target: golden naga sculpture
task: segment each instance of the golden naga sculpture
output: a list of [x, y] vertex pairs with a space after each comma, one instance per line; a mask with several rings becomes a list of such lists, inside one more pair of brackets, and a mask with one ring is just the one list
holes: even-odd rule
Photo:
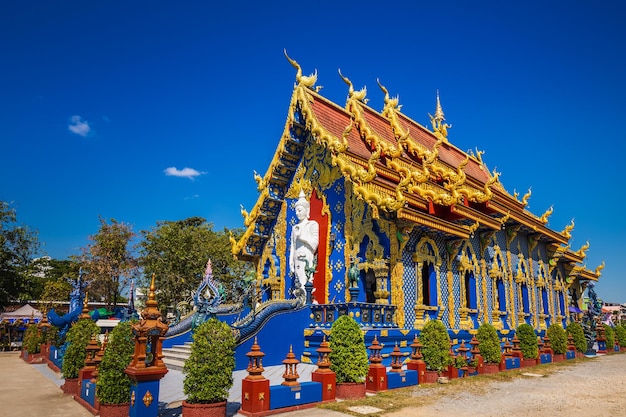
[[315, 87], [315, 90], [313, 87], [317, 81], [317, 70], [312, 74], [308, 76], [302, 75], [302, 70], [299, 64], [293, 59], [289, 57], [285, 48], [284, 50], [284, 54], [286, 58], [290, 63], [297, 71], [296, 76], [296, 80], [298, 84], [308, 88], [313, 89], [318, 93], [322, 87], [320, 86]]
[[553, 206], [551, 206], [539, 219], [542, 224], [547, 224], [549, 216], [553, 213]]
[[247, 226], [250, 224], [250, 216], [248, 212], [247, 212], [242, 204], [240, 204], [240, 212], [244, 220], [244, 225]]
[[585, 253], [588, 249], [590, 246], [589, 241], [586, 241], [586, 242], [575, 254], [580, 257], [585, 257]]
[[452, 127], [452, 125], [445, 123], [445, 119], [441, 104], [440, 105], [439, 91], [437, 91], [436, 107], [435, 116], [429, 115], [434, 133], [447, 141], [447, 129]]
[[480, 225], [480, 223], [481, 222], [477, 221], [475, 223], [469, 226], [468, 227], [468, 231], [471, 237], [474, 234]]
[[254, 178], [257, 184], [257, 190], [260, 191], [266, 187], [266, 181], [254, 170], [253, 172]]
[[574, 219], [572, 219], [570, 224], [566, 226], [564, 230], [561, 232], [561, 236], [562, 235], [568, 239], [572, 238], [571, 237], [571, 232], [574, 228]]
[[601, 264], [594, 270], [595, 275], [599, 276], [601, 272], [604, 269], [605, 265], [605, 264], [604, 259]]
[[532, 193], [532, 188], [533, 187], [529, 188], [527, 193], [523, 196], [521, 202], [525, 208], [528, 204], [528, 201]]
[[384, 107], [382, 113], [384, 116], [390, 111], [400, 111], [402, 106], [399, 103], [399, 97], [392, 98], [391, 99], [387, 89], [380, 82], [377, 78], [378, 87], [385, 93], [384, 100]]
[[510, 210], [507, 214], [500, 218], [499, 217], [499, 221], [503, 228], [506, 224], [506, 223], [510, 218]]
[[365, 105], [370, 100], [366, 98], [367, 92], [367, 88], [364, 86], [360, 91], [355, 91], [352, 83], [347, 77], [343, 76], [340, 69], [338, 69], [338, 72], [343, 81], [349, 86], [349, 91], [348, 91], [350, 99], [354, 99], [364, 103]]

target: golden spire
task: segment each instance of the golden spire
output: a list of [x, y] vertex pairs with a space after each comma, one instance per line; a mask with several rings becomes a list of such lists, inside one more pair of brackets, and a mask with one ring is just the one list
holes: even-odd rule
[[80, 316], [79, 315], [79, 319], [91, 319], [91, 316], [89, 315], [88, 302], [88, 292], [85, 292], [85, 297], [84, 299], [82, 312]]
[[443, 110], [440, 101], [439, 95], [439, 91], [437, 90], [435, 117], [429, 114], [434, 134], [445, 141], [447, 141], [447, 129], [453, 126], [452, 125], [445, 123], [445, 118]]
[[146, 307], [157, 307], [158, 305], [155, 294], [155, 274], [153, 273], [152, 275], [151, 282], [148, 295], [148, 300], [146, 303]]
[[444, 113], [440, 102], [439, 91], [440, 90], [437, 90], [436, 99], [436, 109], [434, 118], [439, 124], [445, 120]]

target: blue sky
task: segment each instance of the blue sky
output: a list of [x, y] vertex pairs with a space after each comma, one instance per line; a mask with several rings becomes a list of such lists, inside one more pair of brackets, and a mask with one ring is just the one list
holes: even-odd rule
[[378, 77], [393, 96], [399, 96], [404, 114], [429, 127], [428, 113], [434, 113], [437, 89], [449, 124], [449, 140], [463, 150], [479, 148], [487, 165], [502, 173], [500, 179], [508, 191], [523, 194], [532, 186], [529, 210], [538, 215], [555, 205], [548, 226], [559, 231], [574, 218], [572, 248], [576, 250], [589, 240], [586, 264], [591, 270], [606, 260], [597, 292], [605, 301], [626, 302], [624, 247], [626, 227], [623, 219], [626, 93], [626, 7], [622, 1], [526, 2], [479, 1], [307, 2], [220, 2], [219, 8], [206, 2], [136, 1], [21, 1], [0, 3], [0, 199], [13, 202], [21, 222], [39, 231], [45, 253], [59, 259], [77, 253], [98, 229], [98, 215], [132, 224], [135, 231], [150, 228], [158, 221], [203, 216], [217, 227], [242, 227], [239, 204], [251, 209], [258, 196], [252, 170], [264, 173], [272, 157], [284, 125], [296, 73], [283, 56], [283, 47], [309, 73], [317, 69], [323, 95], [343, 106], [348, 89], [336, 72], [339, 68], [359, 88], [367, 86], [370, 106], [382, 110], [383, 94], [375, 84]]

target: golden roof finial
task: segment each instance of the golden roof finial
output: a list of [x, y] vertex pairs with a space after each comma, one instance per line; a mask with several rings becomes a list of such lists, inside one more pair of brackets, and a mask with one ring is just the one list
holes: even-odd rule
[[[284, 54], [286, 58], [290, 63], [297, 71], [296, 76], [296, 80], [298, 84], [308, 88], [312, 89], [315, 84], [317, 80], [317, 70], [312, 74], [308, 76], [302, 76], [302, 70], [299, 64], [294, 59], [290, 58], [287, 54], [286, 49], [284, 49]], [[319, 86], [314, 88], [317, 93], [323, 87]]]
[[80, 314], [79, 319], [91, 319], [91, 316], [89, 315], [88, 300], [88, 293], [86, 290], [83, 305], [83, 307], [81, 315]]
[[605, 264], [604, 259], [601, 264], [594, 270], [595, 274], [599, 276], [602, 270], [605, 266]]
[[155, 288], [156, 290], [155, 283], [155, 274], [153, 273], [152, 275], [151, 282], [148, 295], [148, 300], [146, 303], [146, 307], [157, 307], [158, 305], [157, 300], [156, 302]]
[[436, 109], [434, 118], [435, 120], [436, 121], [440, 123], [445, 120], [444, 113], [440, 102], [439, 91], [440, 90], [437, 90], [436, 97]]
[[561, 233], [564, 236], [568, 239], [572, 238], [571, 237], [571, 232], [574, 228], [575, 224], [574, 223], [574, 219], [572, 219], [570, 225], [569, 223]]
[[434, 134], [447, 141], [447, 129], [453, 126], [452, 125], [445, 123], [445, 118], [443, 110], [440, 101], [439, 90], [437, 90], [436, 106], [435, 117], [429, 114]]
[[532, 193], [532, 187], [530, 187], [527, 192], [522, 198], [522, 200], [521, 202], [525, 208], [528, 204], [528, 201]]

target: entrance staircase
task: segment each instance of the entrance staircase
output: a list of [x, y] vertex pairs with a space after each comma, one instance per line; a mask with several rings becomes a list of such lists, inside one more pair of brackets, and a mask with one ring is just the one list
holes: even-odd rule
[[166, 365], [168, 369], [173, 369], [177, 370], [182, 371], [185, 362], [189, 357], [191, 353], [191, 342], [187, 342], [182, 345], [175, 345], [170, 348], [163, 348], [162, 352], [164, 356], [163, 361]]

